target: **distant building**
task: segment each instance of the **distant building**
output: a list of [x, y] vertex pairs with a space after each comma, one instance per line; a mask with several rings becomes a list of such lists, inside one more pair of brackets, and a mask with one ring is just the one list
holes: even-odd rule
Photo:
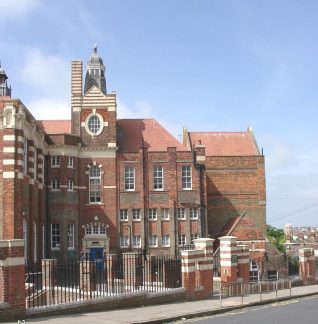
[[215, 238], [229, 234], [230, 229], [235, 227], [235, 235], [259, 253], [265, 253], [266, 202], [264, 156], [260, 153], [251, 128], [244, 132], [189, 132], [184, 128], [183, 144], [177, 140], [154, 119], [117, 119], [116, 92], [107, 93], [106, 71], [103, 61], [95, 48], [86, 66], [84, 83], [82, 61], [72, 61], [71, 96], [71, 120], [37, 120], [19, 99], [12, 99], [5, 72], [0, 69], [0, 144], [1, 148], [0, 197], [0, 239], [25, 238], [25, 259], [37, 261], [44, 256], [65, 259], [79, 257], [82, 252], [88, 252], [94, 259], [106, 252], [145, 249], [149, 254], [174, 253], [197, 238], [209, 236]]
[[285, 246], [287, 255], [292, 256], [298, 256], [298, 250], [301, 248], [313, 248], [317, 257], [318, 255], [318, 227], [294, 227], [290, 224], [286, 224], [284, 230], [286, 241]]

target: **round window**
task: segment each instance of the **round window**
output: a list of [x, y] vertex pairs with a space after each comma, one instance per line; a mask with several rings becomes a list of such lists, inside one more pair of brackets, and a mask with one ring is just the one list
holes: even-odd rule
[[99, 118], [95, 115], [93, 115], [89, 118], [88, 123], [88, 129], [89, 129], [91, 133], [95, 134], [98, 133], [101, 127], [101, 123]]

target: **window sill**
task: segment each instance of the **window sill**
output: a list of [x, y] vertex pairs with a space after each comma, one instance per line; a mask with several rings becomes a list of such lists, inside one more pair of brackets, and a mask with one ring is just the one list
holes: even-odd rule
[[192, 190], [192, 186], [191, 188], [182, 188], [182, 190], [187, 191], [191, 191]]
[[91, 202], [85, 205], [90, 206], [101, 206], [105, 205], [105, 204], [101, 202], [97, 202], [95, 203]]
[[120, 222], [128, 222], [128, 218], [126, 219], [120, 219]]
[[157, 217], [156, 219], [148, 219], [148, 221], [153, 222], [157, 221]]
[[133, 222], [141, 222], [141, 219], [132, 219]]

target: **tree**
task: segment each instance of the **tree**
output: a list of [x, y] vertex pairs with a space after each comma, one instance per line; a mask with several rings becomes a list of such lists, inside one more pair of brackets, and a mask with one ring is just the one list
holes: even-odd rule
[[270, 225], [267, 225], [267, 236], [269, 239], [279, 251], [283, 253], [286, 252], [286, 249], [284, 245], [285, 241], [285, 237], [283, 229], [279, 229], [274, 227]]

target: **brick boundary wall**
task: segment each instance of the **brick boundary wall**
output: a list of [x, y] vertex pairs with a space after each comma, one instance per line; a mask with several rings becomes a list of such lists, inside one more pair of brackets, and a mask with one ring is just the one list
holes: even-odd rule
[[0, 313], [0, 320], [7, 320], [24, 319], [25, 315], [25, 278], [24, 255], [24, 240], [18, 239], [13, 240], [0, 240]]
[[[74, 314], [87, 312], [102, 311], [114, 309], [134, 307], [155, 305], [160, 304], [164, 304], [183, 301], [186, 299], [185, 288], [177, 288], [170, 291], [152, 293], [144, 291], [124, 294], [91, 300], [79, 301], [74, 303], [54, 305], [45, 308], [31, 309], [26, 311], [26, 318], [32, 318], [46, 316], [54, 316], [58, 313], [59, 315]], [[3, 320], [0, 316], [0, 322]]]

